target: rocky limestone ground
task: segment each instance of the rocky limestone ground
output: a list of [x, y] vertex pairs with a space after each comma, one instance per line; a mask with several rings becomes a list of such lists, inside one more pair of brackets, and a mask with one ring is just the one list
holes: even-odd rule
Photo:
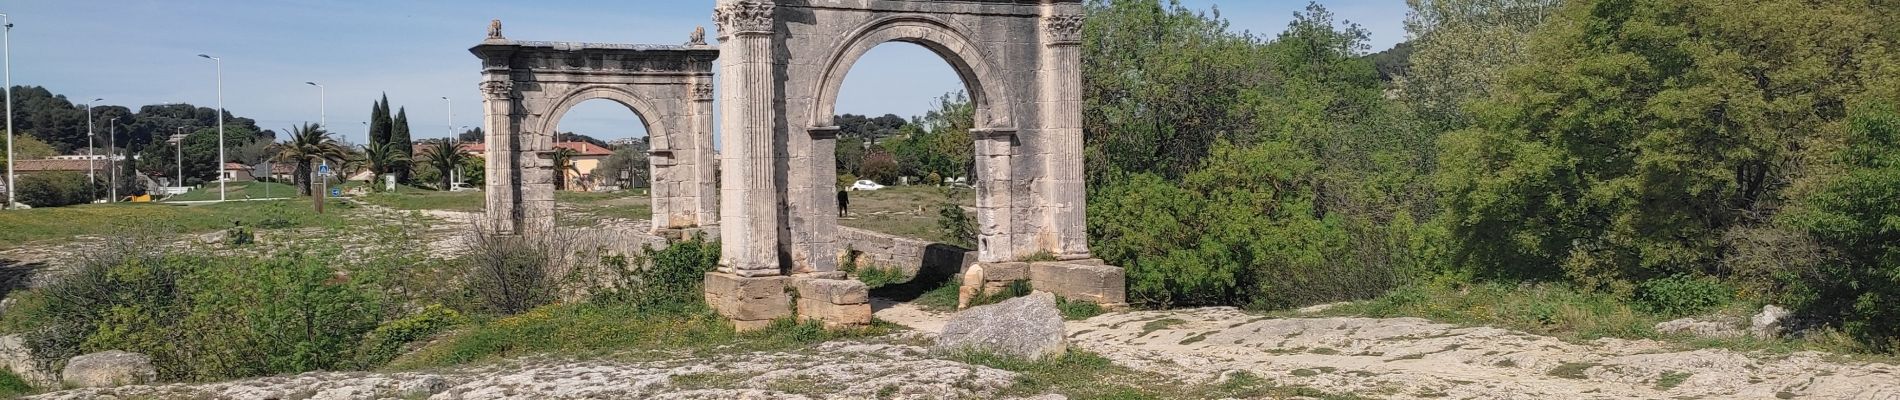
[[[1900, 366], [1851, 361], [1821, 353], [1747, 353], [1716, 349], [1686, 349], [1660, 341], [1604, 339], [1582, 344], [1498, 328], [1457, 326], [1413, 318], [1268, 318], [1229, 308], [1202, 309], [1117, 313], [1066, 323], [1072, 348], [1097, 353], [1127, 367], [1192, 383], [1222, 382], [1244, 371], [1272, 382], [1370, 398], [1545, 399], [1718, 399], [1743, 398], [1900, 399]], [[879, 318], [916, 327], [915, 331], [874, 339], [830, 342], [795, 352], [659, 357], [660, 361], [570, 360], [539, 357], [437, 371], [380, 373], [327, 372], [206, 384], [178, 384], [75, 390], [38, 395], [34, 399], [374, 399], [575, 399], [598, 398], [701, 399], [997, 399], [1018, 384], [1017, 373], [930, 357], [927, 345], [948, 316], [896, 304], [878, 311]], [[1045, 394], [1037, 399], [1059, 399], [1061, 394]]]
[[1240, 370], [1280, 383], [1377, 398], [1570, 399], [1775, 398], [1900, 399], [1900, 367], [1888, 364], [1841, 361], [1826, 354], [1810, 352], [1783, 355], [1712, 349], [1684, 350], [1668, 343], [1648, 340], [1601, 339], [1585, 344], [1568, 343], [1554, 338], [1489, 327], [1463, 327], [1413, 318], [1265, 318], [1228, 308], [1116, 313], [1068, 324], [1074, 346], [1101, 354], [1124, 366], [1194, 380], [1219, 379]]
[[825, 343], [798, 353], [753, 353], [639, 362], [605, 360], [583, 361], [530, 358], [489, 365], [431, 372], [371, 373], [325, 372], [207, 384], [180, 384], [72, 390], [27, 397], [31, 399], [275, 399], [634, 399], [853, 399], [860, 398], [919, 399], [998, 398], [998, 392], [1011, 386], [1018, 375], [1012, 372], [925, 357], [927, 349], [910, 344], [840, 341]]

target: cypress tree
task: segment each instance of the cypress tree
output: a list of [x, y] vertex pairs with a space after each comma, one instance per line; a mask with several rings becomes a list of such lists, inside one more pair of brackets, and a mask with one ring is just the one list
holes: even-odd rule
[[[388, 141], [397, 145], [396, 151], [404, 155], [406, 159], [413, 159], [413, 144], [411, 138], [410, 127], [406, 114], [406, 108], [399, 109], [391, 124], [391, 128]], [[397, 167], [398, 180], [405, 182], [410, 180], [412, 168], [406, 164]], [[388, 106], [386, 102], [383, 109], [387, 112]]]
[[369, 130], [369, 135], [370, 145], [374, 147], [379, 147], [384, 145], [390, 141], [391, 123], [389, 112], [387, 95], [385, 93], [380, 101], [375, 102], [373, 106], [372, 115], [369, 120], [370, 125]]

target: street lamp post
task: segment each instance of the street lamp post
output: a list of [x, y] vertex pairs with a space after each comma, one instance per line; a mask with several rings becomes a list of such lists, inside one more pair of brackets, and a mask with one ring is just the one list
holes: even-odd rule
[[175, 161], [177, 168], [177, 174], [174, 186], [179, 187], [184, 187], [184, 182], [185, 178], [182, 169], [182, 147], [183, 141], [189, 136], [184, 133], [185, 127], [176, 127], [177, 133], [171, 137], [177, 151]]
[[108, 166], [111, 170], [110, 175], [111, 182], [108, 184], [109, 188], [109, 197], [108, 202], [115, 202], [119, 199], [116, 195], [116, 190], [118, 182], [118, 173], [117, 160], [114, 156], [113, 146], [116, 144], [116, 121], [119, 117], [114, 117], [109, 120], [109, 135], [107, 152], [108, 158]]
[[447, 123], [446, 127], [450, 138], [453, 138], [457, 136], [457, 132], [455, 132], [453, 122], [453, 103], [451, 98], [445, 96], [441, 98], [447, 102], [448, 113]]
[[92, 109], [95, 104], [104, 99], [96, 97], [93, 101], [87, 104], [87, 123], [88, 145], [87, 153], [88, 167], [88, 184], [96, 184], [96, 164], [93, 158], [94, 154], [95, 141], [94, 125], [92, 115]]
[[219, 202], [226, 201], [226, 180], [223, 175], [225, 159], [224, 116], [224, 109], [222, 95], [222, 75], [221, 58], [215, 57], [205, 54], [199, 54], [200, 57], [214, 61], [217, 67], [218, 115], [218, 129], [219, 133], [218, 146], [218, 156], [215, 169], [218, 173], [219, 191]]
[[8, 138], [6, 151], [7, 159], [7, 179], [6, 183], [7, 191], [6, 204], [0, 206], [11, 209], [15, 203], [17, 188], [15, 184], [15, 160], [13, 154], [14, 132], [11, 90], [10, 67], [10, 31], [13, 26], [8, 15], [0, 12], [0, 21], [4, 21], [4, 33], [0, 33], [4, 38], [4, 88], [0, 88], [0, 91], [5, 91], [5, 110], [6, 114], [5, 121]]
[[320, 121], [319, 126], [327, 129], [327, 89], [321, 84], [314, 82], [306, 82], [306, 84], [318, 87], [320, 91]]

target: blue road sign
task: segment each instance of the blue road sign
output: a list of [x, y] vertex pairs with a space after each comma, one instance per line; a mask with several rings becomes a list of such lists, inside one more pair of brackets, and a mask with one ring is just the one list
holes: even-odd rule
[[340, 188], [331, 188], [330, 191], [330, 196], [333, 197], [340, 197], [342, 192]]
[[328, 176], [331, 174], [330, 169], [328, 164], [320, 164], [318, 171], [318, 174], [322, 176]]

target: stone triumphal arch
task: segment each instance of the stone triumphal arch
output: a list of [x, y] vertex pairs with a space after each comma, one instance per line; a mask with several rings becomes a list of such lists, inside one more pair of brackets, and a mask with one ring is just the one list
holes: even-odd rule
[[554, 225], [554, 180], [558, 174], [549, 155], [554, 149], [556, 125], [570, 108], [586, 100], [607, 99], [627, 107], [645, 121], [650, 141], [649, 158], [655, 232], [717, 225], [715, 162], [713, 144], [713, 71], [719, 50], [702, 42], [681, 45], [637, 45], [520, 41], [508, 40], [501, 35], [499, 21], [492, 24], [488, 40], [470, 50], [482, 60], [485, 127], [487, 137], [486, 214], [493, 229], [501, 233], [548, 232]]
[[[1079, 0], [718, 0], [713, 15], [720, 44], [716, 50], [703, 46], [591, 45], [508, 41], [492, 31], [490, 40], [472, 50], [483, 59], [490, 143], [509, 143], [508, 152], [489, 159], [489, 216], [512, 232], [531, 233], [550, 224], [551, 196], [547, 195], [549, 132], [562, 109], [586, 98], [605, 97], [627, 104], [649, 121], [655, 134], [656, 217], [675, 227], [716, 225], [722, 248], [719, 270], [705, 277], [707, 301], [743, 329], [761, 327], [773, 319], [796, 315], [833, 324], [869, 323], [870, 313], [865, 286], [838, 273], [842, 241], [837, 220], [834, 107], [846, 73], [871, 48], [890, 41], [921, 45], [946, 60], [961, 77], [975, 105], [974, 140], [979, 235], [976, 264], [965, 273], [965, 284], [980, 288], [1017, 280], [1074, 299], [1118, 305], [1124, 301], [1122, 271], [1091, 257], [1085, 232], [1080, 60], [1084, 8]], [[711, 62], [716, 56], [721, 150], [718, 165], [718, 212], [712, 210], [711, 110]], [[665, 212], [661, 212], [659, 182], [669, 179], [678, 185]], [[662, 175], [663, 166], [679, 173]]]

